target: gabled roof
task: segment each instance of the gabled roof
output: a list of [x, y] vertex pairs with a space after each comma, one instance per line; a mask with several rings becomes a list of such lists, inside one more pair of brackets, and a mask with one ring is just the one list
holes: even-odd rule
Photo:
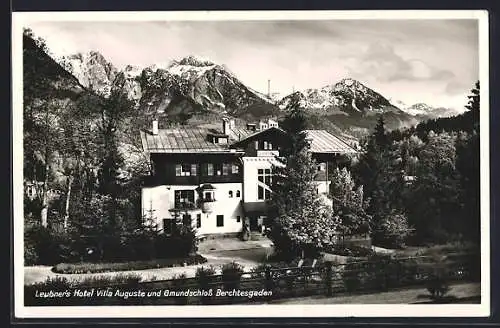
[[[344, 141], [338, 137], [333, 135], [325, 130], [305, 130], [306, 138], [311, 139], [310, 150], [313, 153], [357, 153], [357, 151]], [[284, 130], [278, 127], [270, 127], [270, 128], [252, 133], [245, 138], [232, 144], [232, 146], [237, 146], [246, 141], [253, 139], [259, 135], [273, 130], [274, 129], [280, 133], [285, 134]]]
[[331, 134], [325, 130], [305, 130], [307, 136], [311, 141], [310, 147], [310, 151], [314, 153], [357, 153], [357, 151], [344, 141], [338, 137]]
[[282, 129], [278, 127], [272, 127], [265, 129], [250, 133], [251, 134], [247, 134], [247, 136], [233, 143], [232, 146], [235, 146], [245, 142], [251, 140], [257, 136], [261, 134], [270, 132], [271, 131], [276, 131], [284, 135], [285, 133], [286, 132]]
[[[149, 131], [141, 131], [141, 138], [144, 151], [152, 153], [239, 153], [244, 151], [236, 148], [264, 133], [275, 132], [285, 135], [285, 131], [278, 127], [273, 127], [255, 132], [236, 128], [231, 129], [228, 134], [230, 140], [230, 144], [218, 144], [210, 142], [207, 136], [215, 131], [205, 128], [184, 127], [180, 128], [159, 129], [158, 134], [154, 135]], [[307, 137], [311, 139], [311, 152], [316, 153], [357, 153], [357, 151], [341, 139], [331, 134], [325, 130], [305, 130]]]
[[144, 151], [151, 153], [196, 153], [205, 152], [209, 153], [228, 152], [236, 152], [235, 148], [230, 150], [227, 144], [214, 144], [207, 139], [207, 135], [210, 133], [208, 128], [170, 128], [168, 129], [159, 129], [158, 134], [154, 135], [149, 131], [141, 131], [141, 138]]

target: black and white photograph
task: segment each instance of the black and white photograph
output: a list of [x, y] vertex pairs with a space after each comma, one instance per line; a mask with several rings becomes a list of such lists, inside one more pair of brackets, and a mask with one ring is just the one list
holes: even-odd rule
[[489, 316], [489, 241], [488, 18], [486, 11], [288, 12], [65, 12], [13, 13], [14, 231], [15, 306], [18, 317], [161, 317], [302, 316]]

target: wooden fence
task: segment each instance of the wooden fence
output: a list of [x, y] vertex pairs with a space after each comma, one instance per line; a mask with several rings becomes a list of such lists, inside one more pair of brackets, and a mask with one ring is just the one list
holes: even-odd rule
[[[449, 282], [478, 281], [480, 276], [480, 257], [476, 254], [449, 254], [447, 260], [438, 261], [434, 258], [424, 256], [395, 259], [383, 257], [376, 261], [349, 262], [344, 264], [326, 262], [316, 266], [273, 268], [269, 267], [237, 275], [231, 279], [220, 274], [208, 276], [203, 279], [193, 278], [162, 280], [99, 287], [85, 286], [72, 287], [69, 292], [74, 294], [74, 289], [101, 290], [110, 291], [114, 296], [85, 298], [71, 297], [65, 299], [55, 298], [34, 298], [35, 289], [25, 287], [25, 305], [32, 305], [139, 305], [222, 304], [265, 303], [284, 298], [320, 295], [331, 296], [348, 293], [365, 293], [386, 291], [394, 289], [425, 286], [438, 269], [444, 272]], [[126, 298], [116, 290], [123, 292], [143, 292], [142, 296], [132, 295]]]

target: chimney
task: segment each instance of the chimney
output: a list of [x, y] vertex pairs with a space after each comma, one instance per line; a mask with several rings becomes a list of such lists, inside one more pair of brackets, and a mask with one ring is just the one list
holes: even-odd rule
[[154, 135], [158, 135], [158, 120], [156, 119], [154, 119], [152, 123], [152, 134]]
[[223, 118], [223, 134], [227, 135], [229, 133], [230, 127], [231, 122], [230, 121], [228, 118]]

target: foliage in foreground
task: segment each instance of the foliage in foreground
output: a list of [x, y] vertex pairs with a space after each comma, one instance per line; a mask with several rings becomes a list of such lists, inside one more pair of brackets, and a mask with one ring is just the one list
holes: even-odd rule
[[317, 195], [317, 187], [314, 180], [316, 173], [316, 165], [308, 150], [309, 146], [304, 130], [306, 126], [303, 112], [296, 106], [291, 111], [289, 115], [282, 124], [286, 134], [286, 144], [282, 147], [279, 160], [281, 164], [273, 166], [273, 178], [271, 182], [272, 192], [270, 196], [268, 216], [272, 223], [269, 235], [275, 246], [277, 251], [290, 258], [302, 253], [306, 256], [313, 256], [332, 243], [337, 224], [331, 212], [331, 208]]
[[170, 267], [176, 267], [199, 264], [207, 262], [206, 258], [200, 255], [188, 256], [190, 257], [180, 258], [154, 259], [156, 260], [107, 263], [59, 263], [52, 268], [52, 272], [67, 274], [92, 273], [99, 273], [121, 271], [143, 270], [148, 269]]

